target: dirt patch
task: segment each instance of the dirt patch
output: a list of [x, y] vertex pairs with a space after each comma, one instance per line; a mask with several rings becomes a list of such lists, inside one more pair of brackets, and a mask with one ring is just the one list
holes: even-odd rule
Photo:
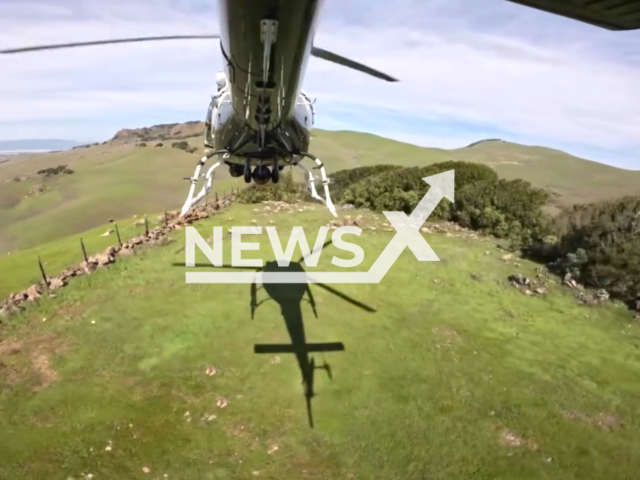
[[606, 431], [613, 431], [623, 426], [623, 423], [618, 416], [611, 412], [601, 412], [594, 416], [590, 416], [574, 410], [567, 410], [563, 412], [565, 418], [571, 421], [576, 421], [600, 427], [601, 428]]
[[500, 440], [501, 444], [507, 447], [514, 448], [526, 448], [532, 451], [537, 451], [539, 447], [538, 443], [532, 439], [526, 439], [519, 435], [512, 430], [506, 429], [501, 432], [500, 436]]
[[438, 341], [438, 345], [449, 346], [453, 346], [460, 345], [463, 343], [460, 335], [454, 328], [446, 326], [439, 326], [432, 329], [432, 331], [435, 335]]
[[78, 302], [66, 302], [58, 307], [58, 314], [59, 314], [65, 317], [74, 318], [80, 318], [84, 312], [87, 308], [87, 306], [82, 304]]
[[261, 447], [263, 447], [262, 443], [258, 437], [253, 433], [243, 426], [233, 425], [229, 425], [224, 428], [226, 433], [230, 436], [240, 440], [244, 442], [250, 449], [255, 450], [260, 450]]
[[605, 430], [610, 431], [615, 430], [619, 428], [623, 425], [621, 420], [614, 414], [610, 412], [605, 412], [598, 414], [594, 420], [597, 425]]
[[[67, 343], [52, 335], [46, 335], [30, 339], [22, 340], [6, 340], [0, 343], [0, 374], [6, 384], [15, 385], [28, 378], [36, 377], [36, 383], [33, 389], [35, 393], [42, 390], [58, 380], [58, 374], [52, 366], [52, 358], [56, 355], [66, 352], [68, 347]], [[24, 368], [25, 363], [29, 366]]]
[[525, 443], [524, 439], [519, 436], [514, 432], [510, 430], [506, 430], [501, 433], [500, 439], [502, 444], [506, 446], [513, 447], [522, 447]]

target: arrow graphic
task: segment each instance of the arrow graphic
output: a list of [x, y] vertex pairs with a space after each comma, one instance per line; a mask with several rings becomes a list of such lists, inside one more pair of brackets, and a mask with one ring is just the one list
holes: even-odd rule
[[336, 284], [355, 283], [379, 283], [390, 269], [407, 246], [419, 261], [441, 261], [426, 240], [420, 233], [420, 229], [443, 198], [454, 202], [454, 169], [442, 173], [422, 178], [431, 187], [409, 216], [402, 212], [382, 212], [393, 226], [397, 232], [369, 270], [365, 272], [239, 272], [186, 272], [186, 283], [239, 283], [248, 284], [256, 282], [261, 283], [332, 283]]

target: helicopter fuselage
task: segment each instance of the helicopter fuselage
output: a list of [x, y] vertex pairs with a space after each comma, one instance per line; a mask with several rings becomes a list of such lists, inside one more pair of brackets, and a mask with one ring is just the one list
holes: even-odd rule
[[220, 0], [221, 50], [226, 75], [219, 84], [219, 90], [209, 107], [204, 135], [204, 145], [215, 150], [228, 150], [229, 156], [224, 159], [236, 177], [242, 174], [239, 167], [247, 164], [271, 166], [277, 160], [280, 170], [285, 164], [296, 163], [298, 152], [308, 152], [311, 131], [314, 121], [314, 112], [311, 99], [300, 89], [310, 54], [319, 11], [325, 0]]

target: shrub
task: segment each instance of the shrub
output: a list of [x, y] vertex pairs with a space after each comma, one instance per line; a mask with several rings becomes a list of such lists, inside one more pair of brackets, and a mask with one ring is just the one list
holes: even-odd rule
[[543, 208], [550, 201], [550, 195], [545, 191], [531, 186], [529, 182], [518, 179], [514, 180], [495, 179], [466, 184], [456, 190], [455, 199], [455, 204], [451, 211], [450, 219], [469, 229], [478, 230], [491, 234], [499, 238], [507, 238], [511, 240], [514, 246], [519, 248], [530, 244], [533, 239], [542, 238], [549, 232], [549, 217], [544, 213]]
[[[378, 211], [403, 211], [409, 214], [430, 188], [422, 178], [455, 169], [455, 181], [456, 193], [465, 185], [486, 180], [498, 180], [497, 174], [489, 167], [484, 165], [465, 162], [449, 161], [421, 167], [390, 169], [367, 177], [346, 188], [342, 195], [342, 203], [351, 203], [358, 208], [365, 208]], [[440, 203], [430, 217], [434, 219], [445, 219], [450, 217], [451, 202], [444, 201]]]
[[44, 169], [38, 170], [36, 173], [39, 175], [43, 175], [46, 177], [53, 176], [57, 175], [61, 173], [67, 174], [71, 174], [75, 173], [65, 165], [61, 165], [56, 167], [51, 167]]
[[368, 177], [389, 171], [401, 169], [401, 166], [395, 165], [379, 164], [379, 165], [359, 167], [351, 169], [340, 170], [330, 175], [331, 181], [332, 182], [329, 186], [333, 201], [340, 204], [342, 195], [345, 189], [351, 185]]
[[[535, 238], [540, 238], [548, 233], [548, 218], [541, 208], [549, 202], [549, 194], [543, 190], [534, 188], [526, 181], [499, 179], [497, 173], [487, 165], [465, 162], [448, 161], [423, 167], [399, 168], [389, 168], [353, 183], [343, 191], [341, 199], [343, 203], [352, 203], [359, 208], [365, 208], [377, 211], [403, 211], [408, 214], [413, 211], [430, 187], [421, 178], [451, 170], [455, 170], [455, 203], [441, 201], [429, 218], [454, 221], [465, 227], [486, 232], [500, 238], [509, 238], [516, 247], [526, 246]], [[341, 178], [350, 178], [347, 173], [341, 173]]]
[[143, 142], [139, 143], [135, 146], [140, 147], [146, 147], [147, 145], [147, 143]]
[[302, 198], [301, 189], [302, 185], [294, 181], [291, 171], [280, 175], [280, 179], [277, 184], [269, 183], [265, 185], [261, 185], [253, 184], [247, 188], [241, 191], [237, 198], [240, 203], [261, 203], [265, 201], [279, 201], [292, 202]]
[[173, 142], [171, 145], [172, 148], [175, 148], [183, 150], [187, 150], [189, 147], [189, 145], [187, 141], [176, 141], [178, 142]]
[[640, 293], [640, 197], [624, 197], [616, 200], [574, 206], [565, 209], [553, 219], [550, 227], [553, 236], [533, 242], [525, 251], [530, 256], [536, 259], [550, 262], [550, 268], [560, 274], [570, 273], [580, 282], [588, 287], [605, 289], [614, 297], [631, 303]]
[[163, 143], [162, 142], [158, 142], [155, 146], [155, 148], [158, 148], [163, 147]]

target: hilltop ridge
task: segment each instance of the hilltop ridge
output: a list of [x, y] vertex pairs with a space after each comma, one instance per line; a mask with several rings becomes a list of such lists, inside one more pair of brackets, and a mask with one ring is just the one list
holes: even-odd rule
[[[188, 190], [184, 178], [192, 174], [196, 162], [202, 155], [204, 122], [194, 121], [121, 129], [105, 141], [57, 152], [9, 156], [9, 161], [0, 164], [0, 223], [3, 227], [0, 252], [26, 248], [41, 243], [43, 238], [56, 238], [89, 229], [101, 224], [108, 218], [125, 218], [146, 212], [156, 212], [181, 207]], [[369, 133], [313, 129], [310, 151], [321, 159], [330, 175], [340, 170], [382, 164], [391, 164], [407, 167], [424, 166], [445, 161], [464, 161], [489, 165], [504, 179], [523, 179], [552, 193], [551, 212], [573, 204], [595, 202], [627, 195], [640, 195], [640, 172], [625, 170], [573, 156], [561, 151], [539, 146], [527, 146], [496, 139], [485, 139], [467, 147], [450, 150], [419, 146]], [[225, 167], [217, 168], [213, 191], [219, 194], [244, 185], [242, 179], [232, 178]], [[36, 172], [63, 166], [76, 174], [46, 177]], [[188, 148], [171, 148], [176, 141], [187, 142]]]
[[180, 140], [193, 137], [200, 136], [204, 129], [205, 123], [201, 121], [190, 121], [182, 123], [161, 124], [148, 127], [127, 129], [127, 128], [120, 130], [108, 141], [114, 143], [123, 143], [144, 142], [170, 140]]
[[471, 148], [475, 146], [479, 145], [483, 143], [492, 142], [506, 143], [506, 141], [501, 139], [483, 139], [485, 140], [480, 140], [472, 143], [466, 146], [465, 148]]

